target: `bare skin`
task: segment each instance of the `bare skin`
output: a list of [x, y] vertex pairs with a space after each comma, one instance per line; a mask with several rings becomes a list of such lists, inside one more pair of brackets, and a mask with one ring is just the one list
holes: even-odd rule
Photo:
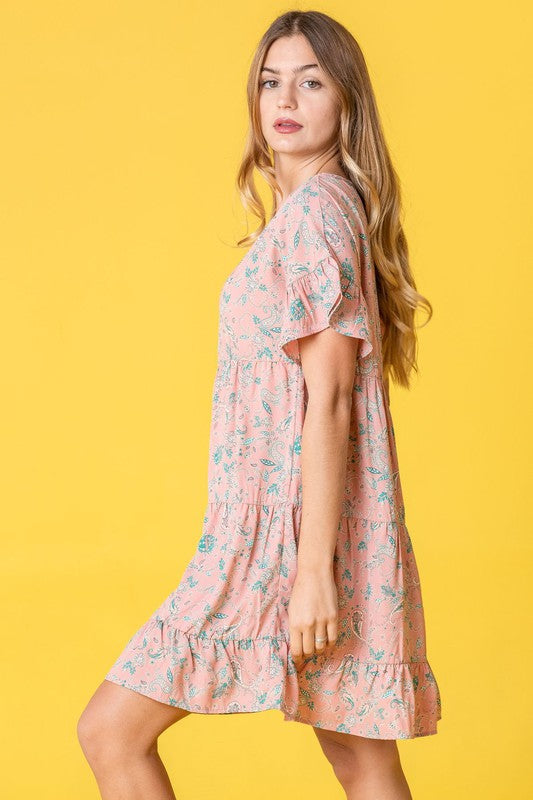
[[[84, 754], [95, 776], [102, 800], [177, 800], [167, 772], [157, 750], [158, 737], [172, 725], [188, 716], [190, 712], [160, 702], [108, 681], [104, 680], [91, 698], [78, 721], [77, 735]], [[349, 800], [413, 800], [400, 764], [396, 741], [371, 739], [312, 727], [322, 749]]]
[[412, 800], [412, 796], [402, 769], [396, 740], [383, 740], [367, 738], [313, 727], [324, 754], [331, 765], [336, 777], [346, 793], [346, 800]]
[[[345, 474], [353, 381], [358, 341], [328, 329], [299, 340], [301, 360], [309, 397], [302, 437], [303, 514], [298, 553], [298, 569], [288, 609], [291, 653], [298, 670], [308, 655], [332, 652], [337, 636], [337, 595], [332, 566]], [[274, 153], [276, 176], [283, 193], [280, 202], [310, 176], [320, 171], [344, 175], [337, 157], [336, 136], [338, 117], [331, 79], [317, 66], [298, 71], [297, 67], [318, 61], [306, 38], [300, 35], [275, 41], [266, 56], [260, 94], [260, 110], [263, 132]], [[103, 800], [177, 800], [167, 773], [156, 748], [159, 734], [191, 713], [104, 680], [94, 693], [78, 722], [77, 732], [81, 747], [95, 776]], [[396, 740], [373, 739], [313, 727], [322, 749], [346, 795], [347, 800], [413, 800], [401, 766]], [[290, 117], [303, 126], [296, 134], [281, 135], [272, 125], [278, 117]]]
[[158, 736], [176, 722], [189, 715], [188, 711], [165, 704], [105, 680], [98, 687], [78, 720], [77, 735], [84, 754], [95, 776], [102, 800], [176, 800], [168, 775], [157, 750]]

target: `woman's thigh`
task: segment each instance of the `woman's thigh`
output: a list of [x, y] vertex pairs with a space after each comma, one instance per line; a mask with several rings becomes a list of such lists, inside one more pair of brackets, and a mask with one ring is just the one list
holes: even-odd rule
[[78, 721], [78, 737], [83, 747], [89, 749], [93, 746], [99, 748], [103, 745], [112, 749], [119, 748], [132, 748], [149, 751], [156, 745], [157, 737], [166, 729], [176, 722], [187, 716], [192, 712], [159, 701], [104, 679], [93, 694]]

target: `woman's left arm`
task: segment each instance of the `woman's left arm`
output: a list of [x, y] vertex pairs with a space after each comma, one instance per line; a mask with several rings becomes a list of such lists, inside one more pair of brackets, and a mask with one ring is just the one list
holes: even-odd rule
[[[297, 575], [292, 589], [288, 612], [292, 656], [298, 666], [308, 655], [331, 651], [337, 638], [337, 595], [333, 572], [333, 560], [345, 486], [347, 453], [357, 350], [360, 340], [328, 328], [315, 334], [298, 339], [302, 369], [308, 392], [308, 402], [302, 433], [302, 513], [298, 547]], [[315, 645], [315, 637], [328, 639], [327, 643]]]

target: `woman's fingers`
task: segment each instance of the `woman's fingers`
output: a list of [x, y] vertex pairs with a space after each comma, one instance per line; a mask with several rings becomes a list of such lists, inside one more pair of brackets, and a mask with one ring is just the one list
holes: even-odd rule
[[328, 622], [327, 626], [328, 646], [328, 652], [331, 653], [335, 646], [337, 639], [338, 634], [337, 623], [337, 619], [332, 621]]
[[303, 631], [302, 635], [303, 645], [303, 654], [305, 658], [312, 656], [315, 650], [315, 641], [314, 628], [308, 628]]
[[290, 637], [290, 649], [292, 657], [298, 669], [302, 666], [305, 660], [316, 653], [317, 655], [330, 654], [335, 644], [337, 636], [337, 626], [335, 622], [329, 622], [326, 627], [322, 626], [317, 626], [299, 630], [295, 628], [291, 630]]
[[291, 655], [298, 669], [308, 659], [316, 655], [327, 655], [336, 645], [338, 609], [336, 586], [332, 570], [317, 573], [304, 570], [296, 575], [288, 606], [288, 612]]
[[303, 664], [304, 660], [302, 631], [295, 629], [290, 630], [290, 652], [298, 670]]
[[317, 654], [323, 654], [326, 650], [328, 643], [328, 635], [326, 627], [316, 626], [314, 634], [314, 649]]

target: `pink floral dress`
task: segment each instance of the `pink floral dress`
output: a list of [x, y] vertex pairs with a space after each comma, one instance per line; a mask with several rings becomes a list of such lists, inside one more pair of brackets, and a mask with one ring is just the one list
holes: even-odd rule
[[[178, 585], [131, 638], [106, 675], [106, 679], [164, 703], [199, 713], [233, 713], [280, 709], [286, 721], [296, 721], [327, 729], [381, 739], [412, 738], [434, 734], [442, 712], [439, 689], [428, 660], [420, 579], [406, 523], [392, 420], [382, 376], [380, 324], [374, 271], [366, 235], [367, 223], [361, 198], [348, 178], [321, 172], [305, 181], [288, 197], [221, 288], [219, 306], [218, 365], [214, 381], [207, 506], [197, 549]], [[360, 340], [355, 370], [345, 489], [334, 557], [339, 613], [338, 638], [332, 655], [310, 655], [298, 672], [289, 651], [288, 605], [295, 576], [302, 505], [301, 438], [308, 397], [299, 356], [298, 339], [329, 327]]]

